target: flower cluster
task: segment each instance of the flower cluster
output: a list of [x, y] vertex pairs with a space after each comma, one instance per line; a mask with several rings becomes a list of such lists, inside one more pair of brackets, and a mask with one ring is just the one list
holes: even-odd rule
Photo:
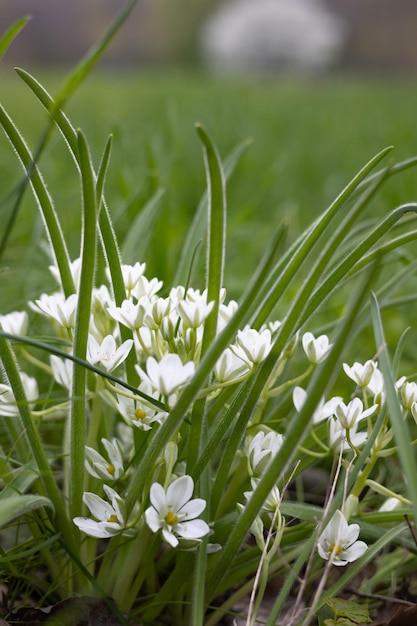
[[[153, 467], [134, 505], [127, 508], [126, 498], [131, 478], [147, 445], [170, 416], [182, 392], [193, 378], [200, 363], [205, 323], [216, 307], [207, 298], [207, 292], [178, 286], [161, 296], [163, 285], [158, 279], [145, 277], [146, 264], [122, 265], [125, 299], [116, 304], [109, 285], [104, 284], [94, 288], [85, 360], [91, 370], [88, 380], [87, 406], [89, 427], [85, 455], [85, 489], [83, 497], [84, 508], [72, 521], [84, 534], [101, 539], [122, 536], [133, 538], [146, 531], [158, 536], [172, 548], [193, 549], [206, 537], [214, 533], [213, 515], [201, 490], [188, 471], [189, 455], [187, 448], [192, 414], [184, 415], [183, 427], [176, 431]], [[300, 413], [308, 399], [308, 391], [298, 384], [327, 359], [334, 346], [326, 335], [315, 336], [307, 330], [300, 338], [298, 332], [274, 362], [262, 400], [263, 404], [246, 423], [245, 442], [230, 469], [229, 482], [240, 486], [233, 502], [221, 504], [231, 516], [249, 506], [260, 482], [284, 443], [287, 417], [285, 413], [264, 421], [258, 412], [291, 386], [294, 409]], [[311, 412], [309, 432], [313, 442], [311, 453], [316, 458], [351, 454], [354, 458], [368, 439], [372, 424], [385, 400], [384, 381], [376, 361], [370, 360], [363, 364], [343, 365], [344, 372], [353, 384], [348, 397], [335, 396], [321, 399]], [[217, 358], [203, 396], [209, 405], [222, 393], [226, 399], [260, 367], [272, 350], [282, 324], [277, 320], [257, 328], [245, 327], [237, 332], [234, 340]], [[358, 541], [359, 525], [348, 525], [346, 517], [338, 510], [318, 540], [319, 556], [340, 567], [364, 554], [367, 545]], [[58, 291], [52, 295], [44, 294], [30, 304], [31, 312], [48, 319], [58, 336], [70, 347], [74, 337], [78, 296], [77, 291], [68, 297]], [[270, 490], [251, 527], [261, 547], [266, 519], [272, 525], [277, 537], [281, 537], [286, 523], [280, 513], [285, 485], [277, 483]], [[42, 363], [42, 369], [48, 369], [54, 384], [68, 394], [68, 399], [36, 414], [62, 419], [68, 410], [74, 369], [73, 360], [51, 355], [49, 365]], [[405, 415], [409, 412], [417, 422], [417, 384], [402, 378], [397, 384]], [[27, 312], [14, 312], [0, 317], [1, 327], [9, 333], [25, 335], [30, 325]], [[19, 407], [6, 377], [0, 385], [0, 414], [7, 417], [19, 415]], [[226, 293], [223, 289], [218, 307], [217, 332], [221, 332], [237, 310], [236, 301], [226, 302]], [[21, 377], [27, 400], [34, 407], [39, 401], [38, 380], [22, 372]], [[304, 372], [292, 381], [283, 379], [286, 362], [296, 354], [299, 342], [302, 348], [297, 355], [297, 364], [304, 363]], [[386, 423], [375, 443], [372, 464], [393, 436]], [[80, 262], [71, 263], [74, 285], [78, 288], [80, 277]], [[131, 359], [130, 372], [137, 378], [127, 380], [126, 359]], [[220, 402], [217, 410], [222, 416], [228, 405]], [[389, 496], [399, 503], [400, 496], [390, 492]], [[52, 274], [58, 278], [57, 268], [51, 267]], [[208, 552], [220, 546], [208, 544]]]

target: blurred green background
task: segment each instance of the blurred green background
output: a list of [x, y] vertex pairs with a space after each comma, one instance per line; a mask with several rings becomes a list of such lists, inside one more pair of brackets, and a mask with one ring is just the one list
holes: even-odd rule
[[[198, 33], [220, 2], [189, 3], [179, 0], [172, 2], [140, 2], [98, 66], [64, 107], [73, 124], [86, 132], [96, 164], [109, 134], [113, 134], [113, 154], [107, 182], [107, 196], [117, 233], [122, 241], [139, 211], [156, 197], [154, 233], [146, 252], [149, 278], [156, 275], [171, 285], [187, 230], [206, 186], [201, 147], [194, 129], [195, 121], [203, 122], [215, 140], [224, 158], [242, 141], [251, 140], [228, 185], [228, 240], [226, 283], [229, 297], [239, 297], [274, 231], [282, 220], [288, 221], [290, 241], [327, 207], [353, 175], [376, 153], [390, 144], [395, 148], [388, 160], [393, 163], [416, 155], [417, 135], [415, 116], [417, 105], [415, 46], [409, 46], [408, 28], [414, 14], [414, 2], [398, 2], [394, 20], [391, 3], [366, 1], [362, 3], [328, 3], [346, 26], [346, 38], [337, 59], [323, 72], [306, 72], [301, 68], [269, 68], [265, 71], [214, 72], [202, 64]], [[6, 0], [1, 6], [2, 30], [32, 7], [34, 16], [4, 57], [0, 70], [1, 101], [34, 151], [47, 125], [47, 117], [34, 96], [13, 71], [15, 64], [34, 74], [52, 94], [56, 93], [75, 63], [111, 22], [120, 3], [110, 1], [69, 4], [45, 0], [35, 7]], [[39, 216], [28, 189], [1, 260], [3, 312], [16, 309], [54, 285], [47, 271], [48, 260]], [[80, 200], [78, 176], [61, 139], [56, 133], [38, 163], [60, 215], [72, 257], [79, 255]], [[416, 172], [411, 170], [389, 180], [370, 206], [367, 216], [379, 218], [399, 204], [417, 199]], [[16, 198], [15, 187], [22, 178], [21, 168], [4, 135], [0, 135], [1, 212], [4, 228], [13, 214]], [[389, 51], [393, 43], [389, 36], [376, 54], [376, 42], [384, 40], [384, 29], [402, 27], [395, 54]], [[402, 330], [411, 310], [400, 309], [392, 335]], [[68, 25], [66, 36], [58, 27], [62, 20]], [[362, 45], [369, 32], [369, 47]]]

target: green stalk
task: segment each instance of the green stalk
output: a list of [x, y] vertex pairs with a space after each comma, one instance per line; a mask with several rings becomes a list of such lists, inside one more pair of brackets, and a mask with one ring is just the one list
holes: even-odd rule
[[[216, 336], [220, 301], [220, 293], [223, 283], [225, 255], [226, 211], [225, 177], [221, 161], [216, 147], [201, 125], [196, 125], [196, 129], [202, 143], [207, 182], [208, 208], [207, 257], [207, 302], [214, 302], [213, 308], [205, 322], [201, 351], [202, 358]], [[207, 539], [204, 538], [197, 551], [195, 566], [194, 582], [192, 586], [192, 596], [190, 620], [190, 626], [203, 626], [205, 610], [205, 586], [207, 567]], [[200, 455], [202, 449], [206, 447], [207, 432], [206, 413], [206, 397], [195, 401], [192, 413], [188, 448], [187, 471], [192, 474], [192, 470]], [[205, 516], [209, 515], [210, 507], [210, 478], [208, 465], [201, 474], [199, 494], [207, 501]]]
[[[81, 359], [86, 357], [95, 266], [97, 237], [96, 232], [97, 214], [96, 185], [86, 141], [81, 131], [79, 137], [79, 150], [82, 181], [83, 205], [83, 223], [80, 282], [73, 350], [74, 355]], [[69, 483], [70, 505], [70, 516], [74, 517], [81, 514], [84, 477], [84, 453], [86, 429], [86, 369], [78, 362], [74, 362], [70, 419], [70, 445], [69, 474], [66, 478]]]
[[[226, 209], [225, 178], [220, 158], [214, 144], [201, 125], [195, 125], [203, 146], [203, 151], [207, 182], [208, 206], [207, 268], [207, 302], [214, 302], [213, 308], [205, 322], [201, 351], [202, 358], [208, 347], [214, 340], [217, 328], [220, 294], [223, 280], [225, 249]], [[191, 421], [188, 450], [187, 465], [187, 471], [191, 472], [204, 446], [202, 441], [205, 415], [205, 399], [200, 399], [195, 403]]]
[[64, 544], [70, 548], [76, 554], [78, 549], [75, 540], [74, 528], [67, 515], [61, 493], [57, 485], [49, 464], [47, 457], [34, 421], [19, 373], [14, 355], [11, 348], [6, 340], [0, 337], [0, 347], [1, 359], [14, 395], [19, 406], [19, 419], [23, 436], [27, 442], [30, 452], [38, 466], [40, 478], [42, 482], [47, 496], [51, 502], [55, 513], [55, 519], [51, 520], [53, 527], [61, 532]]

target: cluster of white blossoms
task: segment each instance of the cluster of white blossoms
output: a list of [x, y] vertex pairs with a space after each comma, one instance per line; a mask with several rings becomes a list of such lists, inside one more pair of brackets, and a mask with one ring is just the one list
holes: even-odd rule
[[[205, 322], [213, 310], [214, 302], [207, 302], [207, 292], [178, 286], [161, 296], [162, 281], [145, 277], [145, 264], [122, 265], [126, 298], [117, 306], [107, 285], [96, 287], [93, 292], [86, 359], [94, 371], [89, 378], [88, 401], [100, 398], [104, 412], [112, 415], [110, 423], [96, 429], [96, 440], [90, 438], [85, 448], [86, 487], [83, 500], [88, 516], [77, 515], [73, 521], [84, 534], [99, 538], [108, 538], [118, 535], [134, 536], [145, 526], [172, 547], [192, 547], [211, 533], [210, 525], [200, 517], [206, 508], [205, 499], [194, 496], [194, 480], [186, 471], [185, 437], [177, 433], [155, 468], [150, 468], [146, 492], [139, 494], [133, 510], [126, 511], [125, 498], [132, 469], [137, 461], [138, 445], [146, 445], [147, 438], [164, 423], [182, 391], [194, 376], [200, 359]], [[357, 385], [348, 399], [336, 396], [326, 401], [322, 398], [311, 417], [311, 432], [327, 423], [328, 445], [317, 438], [323, 456], [357, 450], [367, 440], [370, 421], [384, 402], [384, 382], [376, 361], [370, 360], [363, 364], [343, 365], [344, 373]], [[269, 354], [280, 325], [279, 321], [266, 324], [258, 329], [246, 327], [236, 333], [235, 341], [224, 350], [215, 364], [207, 391], [208, 400], [213, 399], [226, 387], [240, 383], [250, 376]], [[268, 465], [280, 450], [285, 436], [257, 417], [247, 425], [247, 436], [241, 454], [246, 457], [247, 476], [239, 496], [246, 499], [246, 505], [237, 505], [240, 510], [249, 503]], [[339, 510], [320, 537], [318, 548], [320, 556], [342, 566], [364, 553], [365, 543], [357, 541], [359, 526], [349, 525]], [[51, 295], [45, 293], [29, 304], [31, 311], [48, 319], [70, 353], [75, 328], [78, 292], [66, 297], [59, 291]], [[300, 411], [306, 402], [307, 391], [295, 383], [304, 378], [329, 355], [332, 345], [326, 335], [315, 336], [305, 331], [300, 342], [307, 361], [307, 371], [294, 381], [292, 398], [296, 411]], [[279, 512], [282, 497], [280, 484], [271, 489], [253, 526], [260, 538], [263, 532], [263, 518], [275, 520], [277, 535], [284, 526]], [[72, 360], [51, 355], [49, 365], [42, 363], [43, 370], [48, 369], [56, 385], [71, 394], [73, 370]], [[29, 330], [28, 312], [13, 312], [0, 317], [0, 327], [8, 334], [25, 336]], [[417, 422], [417, 384], [400, 378], [397, 385], [405, 414], [410, 413]], [[278, 395], [284, 362], [294, 354], [298, 339], [298, 333], [278, 361], [268, 385], [269, 398]], [[5, 376], [0, 386], [0, 415], [10, 417], [17, 416], [20, 410]], [[238, 309], [236, 301], [225, 302], [226, 291], [222, 290], [217, 323], [219, 333]], [[38, 381], [21, 371], [21, 378], [28, 402], [34, 407], [39, 399]], [[126, 378], [124, 363], [129, 356], [134, 356], [137, 393], [125, 386]], [[78, 290], [81, 264], [77, 259], [71, 265], [74, 284]], [[56, 409], [56, 415], [64, 417], [69, 403], [64, 401]], [[51, 267], [52, 274], [58, 278], [57, 268]], [[53, 407], [48, 409], [48, 415], [53, 415]]]
[[[124, 385], [107, 383], [100, 391], [102, 400], [116, 412], [116, 431], [108, 438], [102, 437], [95, 448], [88, 444], [85, 449], [85, 469], [95, 490], [84, 492], [83, 502], [91, 517], [76, 516], [73, 521], [85, 534], [99, 538], [109, 538], [120, 534], [130, 536], [135, 535], [143, 524], [156, 533], [160, 532], [163, 540], [173, 547], [194, 544], [210, 533], [209, 525], [199, 517], [207, 505], [202, 498], [193, 498], [194, 482], [184, 471], [184, 464], [180, 458], [167, 477], [159, 466], [153, 470], [154, 479], [148, 495], [150, 506], [144, 509], [139, 501], [127, 517], [124, 496], [134, 455], [135, 429], [145, 435], [164, 422], [182, 390], [192, 378], [199, 362], [205, 321], [212, 311], [215, 302], [207, 302], [207, 292], [180, 286], [171, 289], [167, 295], [161, 297], [162, 281], [145, 277], [145, 263], [121, 266], [126, 296], [120, 304], [116, 304], [107, 285], [101, 285], [93, 290], [86, 360], [104, 373], [115, 374], [121, 382], [125, 380], [123, 364], [131, 352], [135, 353], [138, 395], [125, 389]], [[235, 342], [222, 353], [214, 368], [211, 390], [242, 381], [265, 359], [272, 347], [271, 326], [265, 326], [258, 331], [248, 327], [238, 331]], [[31, 311], [48, 319], [57, 335], [71, 345], [74, 335], [78, 297], [77, 292], [67, 297], [61, 291], [51, 294], [43, 294], [29, 304]], [[56, 383], [71, 392], [73, 369], [72, 360], [50, 355], [50, 371]], [[0, 317], [1, 328], [7, 333], [22, 336], [27, 334], [29, 323], [28, 312], [13, 312]], [[20, 409], [6, 380], [0, 387], [0, 415], [17, 415]], [[237, 310], [237, 302], [224, 303], [226, 290], [222, 290], [217, 323], [219, 333]], [[39, 397], [36, 379], [22, 372], [21, 376], [28, 401], [35, 404]], [[81, 265], [78, 259], [70, 264], [75, 289], [79, 288]], [[121, 341], [120, 325], [129, 330], [131, 338]], [[53, 266], [49, 269], [59, 282], [59, 270]], [[89, 398], [94, 398], [95, 389], [90, 383]], [[174, 441], [175, 455], [179, 449]]]

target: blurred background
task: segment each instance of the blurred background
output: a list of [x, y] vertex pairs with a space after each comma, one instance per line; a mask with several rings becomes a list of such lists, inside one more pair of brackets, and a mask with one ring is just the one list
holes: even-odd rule
[[[282, 220], [288, 221], [290, 242], [318, 216], [365, 163], [387, 145], [395, 148], [386, 163], [397, 163], [417, 155], [417, 43], [417, 2], [413, 0], [171, 0], [140, 0], [106, 52], [102, 60], [66, 103], [65, 110], [74, 126], [84, 129], [97, 164], [109, 133], [113, 134], [113, 152], [105, 189], [118, 236], [124, 240], [141, 210], [150, 211], [152, 235], [139, 238], [126, 261], [147, 260], [149, 277], [158, 276], [171, 285], [185, 237], [206, 185], [201, 148], [193, 125], [202, 121], [216, 142], [223, 160], [244, 142], [245, 146], [228, 183], [228, 244], [225, 276], [229, 297], [239, 297], [276, 227]], [[104, 33], [124, 3], [112, 0], [0, 0], [0, 32], [26, 14], [33, 17], [10, 47], [0, 65], [0, 100], [34, 151], [47, 125], [47, 116], [31, 92], [12, 70], [17, 65], [32, 73], [54, 95], [76, 64]], [[9, 309], [17, 308], [46, 289], [47, 258], [41, 221], [32, 198], [27, 192], [16, 211], [16, 188], [23, 174], [6, 138], [0, 133], [0, 174], [3, 182], [0, 200], [3, 224], [12, 224], [0, 267], [8, 281]], [[39, 164], [60, 216], [72, 258], [79, 250], [80, 197], [78, 175], [58, 134], [54, 134]], [[366, 219], [378, 220], [397, 205], [417, 199], [417, 179], [413, 168], [389, 179], [370, 206]], [[407, 308], [397, 306], [390, 330], [394, 338], [407, 326]], [[393, 276], [398, 264], [411, 262], [407, 252], [388, 267], [388, 275]], [[345, 305], [346, 294], [340, 294], [334, 305], [336, 313]], [[408, 281], [404, 292], [415, 290]], [[203, 271], [203, 254], [197, 286]]]
[[[417, 47], [415, 43], [417, 20], [417, 3], [413, 0], [258, 0], [169, 0], [141, 0], [127, 23], [107, 53], [103, 63], [125, 67], [186, 65], [190, 66], [209, 65], [259, 69], [323, 70], [330, 67], [365, 72], [384, 72], [415, 73], [417, 69]], [[102, 33], [122, 4], [119, 0], [1, 0], [0, 23], [3, 28], [24, 14], [32, 15], [33, 21], [9, 52], [10, 58], [19, 63], [30, 62], [49, 65], [72, 64]]]

